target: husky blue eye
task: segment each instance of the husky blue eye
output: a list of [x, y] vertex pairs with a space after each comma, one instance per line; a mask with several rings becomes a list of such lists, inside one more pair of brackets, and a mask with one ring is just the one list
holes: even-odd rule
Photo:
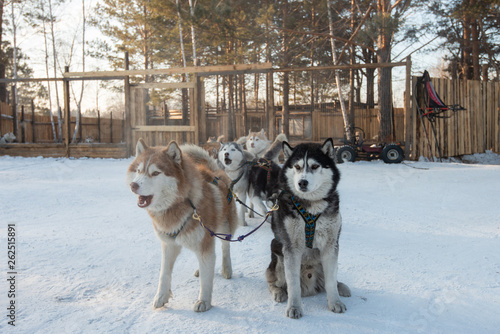
[[155, 176], [157, 176], [161, 173], [157, 171], [154, 172], [150, 175]]

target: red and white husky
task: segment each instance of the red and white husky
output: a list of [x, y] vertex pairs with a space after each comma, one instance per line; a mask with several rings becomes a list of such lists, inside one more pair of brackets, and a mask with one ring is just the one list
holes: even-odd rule
[[[200, 290], [199, 297], [194, 306], [194, 312], [204, 312], [211, 308], [215, 260], [215, 239], [192, 215], [196, 211], [205, 226], [213, 232], [229, 234], [233, 234], [238, 224], [235, 202], [227, 199], [229, 179], [218, 166], [216, 160], [209, 156], [206, 151], [196, 145], [186, 145], [178, 146], [176, 142], [170, 142], [167, 147], [148, 147], [141, 138], [136, 145], [136, 157], [129, 167], [127, 174], [127, 180], [133, 193], [138, 194], [138, 206], [147, 210], [152, 220], [154, 230], [162, 245], [162, 259], [158, 290], [153, 303], [154, 308], [160, 308], [168, 302], [170, 295], [172, 271], [176, 259], [183, 246], [196, 253], [199, 263]], [[222, 276], [228, 279], [232, 277], [232, 270], [229, 241], [222, 241]]]

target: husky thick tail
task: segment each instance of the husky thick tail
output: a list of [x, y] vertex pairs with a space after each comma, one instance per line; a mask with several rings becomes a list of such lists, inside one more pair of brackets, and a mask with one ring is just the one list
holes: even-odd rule
[[215, 173], [221, 170], [221, 168], [216, 161], [206, 150], [202, 149], [198, 146], [191, 144], [184, 144], [180, 146], [182, 153], [187, 155], [197, 164], [204, 165], [210, 170]]
[[283, 142], [287, 141], [287, 138], [285, 134], [281, 133], [276, 137], [276, 138], [264, 155], [264, 158], [276, 162], [274, 163], [278, 163], [280, 154], [282, 152], [282, 148]]

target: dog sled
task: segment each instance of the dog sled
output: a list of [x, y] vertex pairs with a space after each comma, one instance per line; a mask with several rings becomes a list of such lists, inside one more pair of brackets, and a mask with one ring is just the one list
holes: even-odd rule
[[[425, 70], [424, 71], [423, 76], [417, 79], [414, 96], [418, 114], [427, 140], [429, 151], [432, 156], [432, 151], [428, 131], [424, 119], [427, 119], [433, 132], [437, 153], [440, 161], [442, 160], [441, 149], [439, 144], [439, 140], [436, 133], [435, 124], [436, 119], [450, 118], [458, 111], [466, 109], [459, 104], [447, 105], [445, 104], [436, 91], [431, 81], [429, 73]], [[449, 112], [452, 112], [451, 116]]]

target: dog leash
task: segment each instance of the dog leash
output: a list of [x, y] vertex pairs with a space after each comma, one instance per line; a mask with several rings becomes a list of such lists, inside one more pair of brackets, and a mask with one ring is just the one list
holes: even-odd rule
[[[267, 181], [269, 184], [271, 175], [272, 168], [271, 161], [264, 158], [260, 158], [256, 161], [248, 161], [243, 165], [240, 168], [246, 167], [247, 165], [260, 167], [267, 171]], [[234, 197], [236, 201], [254, 213], [261, 217], [266, 217], [258, 212], [254, 210], [241, 201], [233, 191], [234, 185], [241, 180], [245, 172], [244, 170], [235, 180], [232, 180], [231, 185], [228, 187], [231, 194], [231, 198]], [[229, 194], [228, 197], [229, 200]]]
[[208, 231], [211, 237], [215, 237], [225, 241], [232, 242], [243, 241], [247, 237], [254, 233], [256, 231], [266, 222], [268, 218], [272, 213], [274, 211], [278, 210], [279, 207], [277, 203], [266, 213], [265, 218], [261, 224], [248, 233], [240, 236], [236, 239], [232, 239], [232, 234], [217, 233], [208, 228], [205, 224], [203, 224], [202, 218], [198, 215], [197, 211], [193, 203], [189, 200], [190, 203], [194, 211], [192, 218], [199, 221], [200, 225]]

